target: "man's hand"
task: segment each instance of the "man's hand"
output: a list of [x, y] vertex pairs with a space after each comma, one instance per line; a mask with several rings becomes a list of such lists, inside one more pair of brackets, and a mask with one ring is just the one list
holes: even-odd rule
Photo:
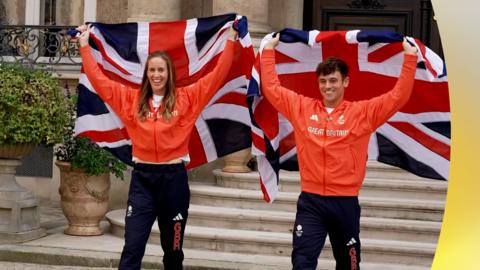
[[414, 46], [409, 43], [406, 38], [404, 38], [403, 43], [404, 53], [407, 54], [416, 55], [418, 51], [417, 47]]
[[266, 44], [264, 48], [267, 49], [274, 49], [279, 43], [280, 37], [280, 33], [276, 33], [274, 37]]

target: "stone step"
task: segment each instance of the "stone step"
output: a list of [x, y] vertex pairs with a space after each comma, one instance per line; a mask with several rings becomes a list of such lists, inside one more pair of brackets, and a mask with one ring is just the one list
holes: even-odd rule
[[[447, 181], [424, 179], [409, 180], [397, 179], [366, 178], [360, 191], [361, 195], [392, 198], [419, 199], [445, 200], [447, 188]], [[258, 172], [242, 173], [231, 173], [223, 172], [219, 169], [212, 171], [215, 176], [217, 185], [223, 187], [256, 190], [260, 189]], [[300, 176], [298, 172], [280, 171], [280, 177], [279, 190], [287, 192], [300, 192]]]
[[[67, 248], [49, 246], [9, 245], [0, 245], [0, 254], [1, 262], [0, 269], [26, 269], [46, 270], [50, 269], [55, 270], [117, 269], [120, 256], [120, 251], [75, 248], [74, 246]], [[291, 269], [290, 258], [286, 256], [274, 256], [247, 254], [239, 254], [204, 250], [198, 250], [184, 249], [185, 257], [183, 270], [284, 270]], [[147, 244], [147, 252], [143, 260], [142, 269], [163, 269], [162, 260], [162, 253], [159, 249], [158, 245]], [[362, 262], [361, 267], [366, 270], [428, 270], [428, 267], [424, 267], [412, 265], [386, 264], [381, 264]], [[316, 270], [323, 270], [334, 269], [335, 265], [332, 260], [325, 260], [321, 259]], [[123, 238], [114, 237], [111, 241], [123, 245]], [[87, 237], [81, 237], [86, 246], [91, 240]], [[154, 256], [152, 254], [152, 246], [155, 246]]]
[[[261, 191], [257, 190], [247, 190], [221, 187], [195, 183], [191, 183], [190, 187], [191, 193], [191, 203], [193, 204], [248, 209], [277, 210], [295, 212], [298, 193], [290, 192], [280, 192], [274, 202], [269, 204], [264, 202]], [[417, 220], [438, 221], [442, 220], [444, 206], [444, 202], [439, 200], [400, 199], [392, 198], [386, 198], [366, 197], [360, 196], [360, 202], [362, 209], [362, 216], [369, 217], [391, 218]]]
[[379, 197], [410, 199], [415, 199], [445, 201], [448, 185], [446, 181], [436, 180], [406, 180], [366, 178], [360, 191], [360, 196]]
[[421, 177], [404, 170], [400, 168], [383, 163], [377, 161], [369, 160], [367, 163], [366, 177], [369, 178], [391, 179], [414, 180], [425, 180], [426, 178]]
[[[273, 255], [282, 256], [290, 256], [291, 252], [291, 241], [292, 237], [290, 233], [269, 232], [259, 231], [239, 230], [188, 225], [185, 232], [184, 248], [199, 250], [208, 250], [241, 254]], [[403, 241], [394, 241], [371, 239], [362, 239], [362, 261], [372, 263], [387, 263], [413, 265], [428, 266], [432, 263], [436, 244], [426, 243], [418, 243]], [[120, 237], [124, 236], [124, 219], [121, 218], [113, 219], [111, 215], [107, 217], [111, 223], [111, 233]], [[327, 239], [324, 250], [320, 256], [321, 259], [333, 260], [330, 243]], [[159, 243], [159, 233], [158, 226], [154, 223], [149, 241], [153, 243]]]
[[[282, 211], [273, 211], [219, 207], [191, 204], [189, 211], [188, 225], [247, 230], [276, 232], [291, 233], [295, 218], [295, 213]], [[396, 219], [367, 217], [361, 217], [361, 237], [364, 238], [407, 241], [431, 243], [437, 243], [441, 222]], [[119, 210], [119, 215], [124, 215], [123, 210]]]

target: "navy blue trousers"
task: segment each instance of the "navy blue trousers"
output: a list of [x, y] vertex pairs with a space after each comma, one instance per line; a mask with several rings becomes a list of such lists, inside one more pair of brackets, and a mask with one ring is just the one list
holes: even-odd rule
[[310, 193], [302, 192], [299, 197], [297, 204], [297, 211], [295, 223], [293, 230], [293, 241], [292, 262], [294, 270], [313, 270], [317, 268], [318, 259], [325, 242], [328, 233], [336, 263], [336, 270], [360, 270], [360, 241], [359, 237], [360, 225], [360, 207], [358, 201], [358, 197], [349, 197], [323, 196]]
[[148, 164], [135, 164], [130, 185], [127, 210], [125, 220], [125, 242], [120, 261], [119, 269], [124, 270], [141, 269], [141, 263], [152, 226], [157, 218], [160, 232], [160, 240], [164, 253], [163, 262], [165, 270], [181, 270], [184, 257], [182, 250], [185, 226], [187, 221], [190, 196], [187, 173], [183, 164], [154, 165]]

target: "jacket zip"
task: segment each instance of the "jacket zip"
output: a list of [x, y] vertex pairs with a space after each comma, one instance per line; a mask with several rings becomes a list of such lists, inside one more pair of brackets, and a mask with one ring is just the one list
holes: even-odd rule
[[[325, 123], [326, 121], [324, 132], [323, 147], [323, 194], [326, 195], [326, 150], [325, 145], [327, 137], [327, 133], [328, 123], [333, 120], [333, 117], [332, 116], [343, 103], [345, 101], [342, 101], [337, 107], [333, 108], [333, 109], [329, 114], [327, 111], [327, 115], [325, 118]], [[326, 108], [323, 109], [326, 111]]]
[[328, 113], [327, 116], [325, 119], [325, 125], [324, 132], [322, 150], [323, 148], [323, 194], [326, 195], [326, 152], [325, 147], [327, 135], [327, 131], [329, 119], [330, 117]]
[[157, 129], [157, 115], [158, 117], [157, 111], [154, 110], [154, 115], [155, 113], [154, 120], [154, 139], [155, 155], [155, 161], [158, 162], [158, 158], [157, 145], [157, 135], [156, 137]]

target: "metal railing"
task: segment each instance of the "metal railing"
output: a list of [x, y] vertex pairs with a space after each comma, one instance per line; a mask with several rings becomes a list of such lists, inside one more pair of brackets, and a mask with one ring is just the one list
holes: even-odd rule
[[53, 69], [60, 65], [68, 68], [68, 66], [77, 68], [81, 66], [81, 59], [79, 55], [79, 46], [77, 42], [73, 42], [67, 34], [67, 30], [75, 26], [56, 26], [34, 25], [0, 25], [0, 62], [14, 62], [34, 66], [48, 66]]

